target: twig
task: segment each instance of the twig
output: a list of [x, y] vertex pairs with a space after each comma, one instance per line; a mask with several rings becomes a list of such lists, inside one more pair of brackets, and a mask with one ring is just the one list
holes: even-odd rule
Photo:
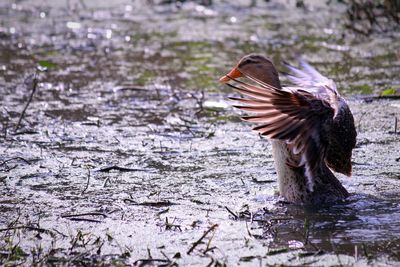
[[101, 221], [93, 219], [81, 218], [68, 218], [69, 220], [76, 221], [83, 221], [90, 222], [101, 223]]
[[68, 236], [54, 228], [52, 230], [65, 238], [68, 237]]
[[86, 186], [82, 192], [80, 193], [83, 194], [84, 194], [87, 189], [88, 189], [90, 181], [90, 173], [91, 175], [90, 170], [88, 167], [87, 171], [88, 169], [87, 181]]
[[160, 207], [162, 207], [176, 205], [178, 204], [171, 202], [167, 200], [167, 201], [149, 202], [137, 202], [131, 199], [127, 198], [123, 199], [124, 202], [128, 202], [132, 204], [132, 205], [143, 206]]
[[162, 210], [157, 213], [157, 215], [160, 215], [168, 212], [169, 210], [169, 208], [165, 208], [167, 209]]
[[141, 263], [140, 266], [144, 266], [151, 263], [158, 262], [169, 263], [170, 261], [166, 259], [154, 259], [150, 258], [152, 259], [139, 259], [137, 260], [132, 264], [136, 266], [139, 262]]
[[171, 261], [167, 255], [161, 250], [160, 253], [169, 261]]
[[248, 225], [247, 221], [245, 221], [246, 229], [249, 236], [252, 237], [253, 236], [252, 233], [251, 233], [249, 228]]
[[211, 243], [214, 237], [215, 233], [215, 231], [214, 231], [207, 244], [206, 248], [203, 252], [203, 254], [205, 254], [209, 251], [212, 251], [218, 247], [215, 246], [211, 247]]
[[5, 164], [10, 161], [15, 160], [20, 160], [28, 164], [29, 165], [31, 164], [30, 161], [27, 160], [21, 157], [15, 157], [8, 159], [3, 161], [3, 162], [0, 163], [0, 167], [1, 166]]
[[262, 184], [273, 183], [276, 181], [274, 180], [257, 180], [257, 179], [253, 177], [252, 180], [252, 182], [259, 184]]
[[277, 249], [268, 251], [266, 255], [270, 256], [279, 254], [288, 252], [289, 251], [288, 248], [280, 248], [282, 249]]
[[33, 77], [32, 86], [32, 88], [30, 96], [27, 103], [26, 104], [20, 116], [17, 124], [14, 131], [15, 132], [19, 129], [21, 122], [25, 114], [28, 107], [32, 100], [37, 87], [38, 81], [36, 77], [36, 72]]
[[14, 226], [16, 227], [12, 227], [0, 229], [0, 232], [8, 231], [13, 230], [24, 229], [33, 231], [37, 231], [41, 233], [50, 233], [48, 234], [53, 235], [53, 233], [49, 230], [41, 228], [30, 226]]
[[230, 214], [234, 216], [235, 220], [236, 220], [240, 217], [237, 215], [226, 206], [225, 207], [225, 208]]
[[169, 223], [168, 221], [168, 217], [166, 217], [165, 228], [167, 230], [172, 230], [172, 228], [177, 229], [181, 232], [182, 232], [181, 226], [176, 224], [174, 224], [175, 219], [171, 222], [173, 223]]
[[[324, 251], [322, 250], [318, 250], [314, 251], [308, 251], [303, 253], [299, 253], [297, 256], [300, 258], [303, 258], [311, 256], [318, 256], [324, 254]], [[357, 259], [356, 260], [357, 262]]]
[[79, 217], [82, 216], [104, 216], [102, 217], [107, 218], [107, 215], [102, 213], [96, 212], [90, 212], [88, 213], [73, 214], [69, 214], [61, 215], [62, 218]]
[[38, 132], [33, 130], [25, 130], [21, 131], [12, 133], [12, 135], [17, 136], [17, 135], [32, 134], [38, 134]]
[[116, 93], [116, 91], [120, 91], [133, 90], [133, 91], [140, 90], [148, 91], [148, 88], [141, 86], [135, 85], [131, 85], [133, 86], [117, 86], [114, 88], [113, 89]]
[[104, 182], [103, 185], [103, 187], [106, 187], [108, 183], [112, 183], [110, 181], [110, 177], [107, 177]]
[[205, 254], [210, 251], [212, 251], [218, 248], [215, 246], [212, 247], [210, 247], [203, 251], [203, 254]]
[[215, 224], [211, 226], [208, 230], [204, 232], [202, 236], [195, 242], [194, 242], [192, 246], [187, 252], [188, 255], [198, 246], [207, 235], [217, 227], [218, 227], [218, 224]]
[[133, 169], [129, 168], [121, 167], [114, 165], [112, 166], [106, 167], [98, 170], [96, 171], [103, 172], [108, 172], [112, 170], [117, 170], [122, 172], [126, 172], [143, 171], [147, 171], [143, 169]]

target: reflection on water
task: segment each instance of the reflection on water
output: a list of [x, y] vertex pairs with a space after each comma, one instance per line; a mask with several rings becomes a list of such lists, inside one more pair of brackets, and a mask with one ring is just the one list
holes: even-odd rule
[[400, 227], [400, 212], [399, 197], [395, 198], [378, 198], [367, 195], [357, 195], [352, 196], [344, 202], [330, 207], [308, 208], [285, 204], [277, 205], [273, 213], [260, 212], [254, 216], [264, 230], [264, 236], [272, 238], [274, 246], [279, 247], [286, 247], [295, 241], [303, 246], [307, 247], [311, 250], [320, 251], [332, 251], [349, 255], [356, 253], [365, 254], [365, 253], [388, 254], [392, 257], [399, 259], [400, 255], [400, 238], [397, 231]]

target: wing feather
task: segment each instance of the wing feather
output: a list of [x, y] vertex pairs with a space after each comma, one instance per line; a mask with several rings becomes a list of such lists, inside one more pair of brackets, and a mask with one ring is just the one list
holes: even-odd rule
[[283, 89], [287, 91], [306, 91], [314, 95], [316, 98], [323, 99], [328, 103], [334, 111], [334, 115], [331, 130], [329, 134], [329, 146], [326, 152], [327, 154], [325, 161], [330, 168], [346, 175], [351, 175], [351, 158], [352, 150], [355, 146], [357, 133], [354, 124], [354, 118], [345, 100], [341, 97], [333, 80], [326, 77], [319, 72], [313, 67], [300, 57], [298, 59], [300, 68], [297, 68], [287, 63], [284, 64], [290, 73], [284, 73], [286, 78], [299, 87], [284, 87]]
[[[315, 96], [307, 90], [300, 89], [296, 90], [284, 91], [262, 82], [248, 74], [243, 74], [249, 79], [256, 82], [258, 85], [252, 85], [236, 79], [232, 79], [236, 84], [227, 84], [243, 95], [250, 97], [252, 99], [242, 98], [229, 98], [238, 102], [242, 105], [234, 105], [234, 107], [247, 112], [258, 113], [257, 115], [241, 117], [243, 120], [251, 122], [262, 123], [252, 129], [269, 138], [286, 141], [292, 149], [293, 153], [299, 154], [301, 159], [299, 165], [304, 166], [306, 176], [308, 180], [308, 184], [309, 190], [313, 191], [314, 179], [320, 164], [325, 164], [326, 150], [327, 144], [322, 136], [324, 129], [321, 124], [329, 124], [333, 117], [334, 111], [328, 102]], [[309, 73], [304, 73], [296, 69], [295, 71], [303, 80], [307, 77], [318, 76], [312, 70], [308, 70]]]
[[290, 81], [295, 84], [301, 87], [305, 90], [312, 93], [317, 95], [328, 96], [332, 92], [338, 95], [337, 87], [334, 81], [324, 76], [320, 73], [313, 67], [300, 57], [299, 56], [298, 61], [301, 69], [297, 68], [286, 62], [283, 63], [290, 73], [283, 72], [284, 76]]

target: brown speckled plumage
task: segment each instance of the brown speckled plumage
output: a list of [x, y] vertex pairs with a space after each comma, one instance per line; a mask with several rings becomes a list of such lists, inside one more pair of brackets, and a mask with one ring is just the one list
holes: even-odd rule
[[[224, 82], [235, 81], [227, 84], [248, 98], [230, 98], [243, 105], [234, 105], [238, 109], [257, 114], [243, 117], [245, 121], [259, 123], [254, 130], [271, 139], [277, 173], [280, 194], [289, 202], [300, 204], [315, 204], [332, 202], [346, 198], [348, 193], [331, 171], [330, 169], [351, 176], [351, 156], [352, 150], [355, 146], [356, 134], [353, 117], [345, 100], [339, 95], [333, 82], [322, 75], [304, 61], [299, 59], [302, 70], [285, 63], [291, 74], [287, 74], [288, 79], [293, 82], [296, 86], [282, 88], [277, 71], [271, 61], [260, 55], [249, 55], [244, 57], [230, 73], [220, 79]], [[249, 78], [253, 83], [236, 80], [242, 76]]]

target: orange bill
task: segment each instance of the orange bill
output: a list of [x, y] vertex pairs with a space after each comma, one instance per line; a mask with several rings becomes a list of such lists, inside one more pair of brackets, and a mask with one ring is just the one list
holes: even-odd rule
[[235, 78], [234, 79], [238, 78], [242, 76], [242, 74], [238, 69], [236, 66], [235, 68], [234, 68], [226, 75], [225, 75], [219, 79], [220, 82], [225, 83], [231, 80], [231, 78]]

